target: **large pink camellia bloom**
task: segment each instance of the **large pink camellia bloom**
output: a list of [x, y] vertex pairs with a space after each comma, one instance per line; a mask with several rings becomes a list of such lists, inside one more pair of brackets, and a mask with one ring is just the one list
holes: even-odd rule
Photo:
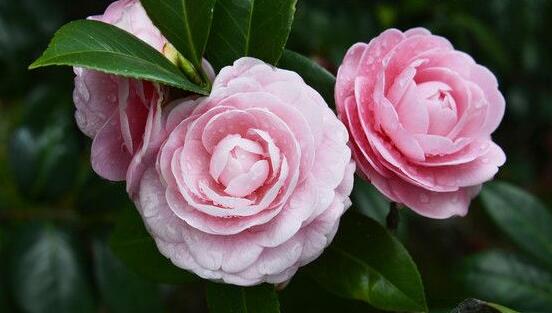
[[159, 151], [156, 162], [151, 162], [139, 180], [140, 189], [134, 200], [160, 251], [176, 265], [204, 278], [239, 285], [252, 285], [264, 282], [281, 283], [287, 280], [302, 266], [317, 258], [332, 239], [337, 229], [340, 217], [349, 206], [355, 166], [347, 145], [348, 135], [345, 127], [336, 117], [319, 94], [307, 85], [296, 73], [275, 68], [253, 58], [243, 58], [222, 70], [215, 80], [211, 97], [181, 102], [168, 115], [165, 124], [170, 133]]
[[475, 63], [469, 55], [455, 50], [446, 39], [433, 35], [425, 29], [417, 28], [403, 32], [393, 29], [387, 30], [368, 44], [358, 43], [349, 49], [338, 72], [335, 94], [339, 117], [347, 126], [351, 135], [351, 146], [359, 171], [392, 201], [404, 204], [420, 214], [431, 218], [445, 218], [455, 215], [466, 215], [471, 200], [479, 191], [482, 183], [492, 178], [505, 161], [504, 152], [491, 140], [491, 134], [498, 126], [504, 114], [505, 100], [499, 91], [496, 78], [488, 69]]
[[[148, 82], [120, 77], [99, 72], [75, 67], [75, 87], [73, 97], [77, 109], [75, 115], [78, 126], [86, 135], [94, 139], [92, 144], [91, 161], [93, 169], [101, 176], [109, 180], [120, 181], [125, 179], [132, 156], [141, 148], [148, 118], [152, 122], [160, 118], [153, 118], [160, 115], [160, 105], [163, 95], [163, 91], [158, 85]], [[114, 25], [134, 35], [147, 43], [160, 52], [162, 52], [167, 42], [160, 32], [153, 24], [138, 0], [120, 0], [112, 3], [102, 15], [89, 18]], [[149, 128], [156, 127], [150, 123]]]

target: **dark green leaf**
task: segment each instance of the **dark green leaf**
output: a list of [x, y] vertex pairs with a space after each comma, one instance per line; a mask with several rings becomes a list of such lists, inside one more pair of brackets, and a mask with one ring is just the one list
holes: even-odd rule
[[29, 128], [20, 128], [13, 133], [9, 145], [9, 162], [13, 175], [16, 179], [17, 184], [21, 190], [31, 190], [35, 178], [35, 174], [37, 171], [39, 155], [39, 147], [37, 140], [31, 132]]
[[415, 264], [402, 244], [377, 222], [369, 218], [358, 214], [353, 213], [345, 216], [342, 220], [339, 233], [334, 241], [319, 260], [314, 262], [308, 269], [312, 277], [329, 291], [341, 296], [364, 301], [379, 309], [398, 311], [427, 311], [424, 291], [421, 279]]
[[475, 299], [467, 299], [450, 313], [517, 313], [517, 312], [497, 304], [490, 303]]
[[324, 98], [330, 107], [334, 107], [334, 91], [336, 78], [329, 72], [321, 66], [312, 60], [295, 52], [289, 50], [285, 50], [279, 62], [279, 67], [297, 72], [305, 81], [310, 86], [318, 91]]
[[280, 313], [278, 297], [273, 286], [265, 284], [253, 287], [243, 287], [231, 285], [216, 284], [209, 282], [207, 288], [207, 299], [210, 313], [246, 313], [250, 312], [261, 313]]
[[55, 313], [94, 312], [94, 305], [91, 292], [83, 272], [75, 247], [68, 234], [50, 225], [42, 226], [33, 225], [25, 228], [15, 236], [17, 240], [10, 262], [11, 285], [16, 303], [26, 312], [35, 313], [50, 312]]
[[96, 241], [93, 247], [96, 278], [101, 297], [111, 313], [122, 313], [131, 312], [140, 313], [163, 312], [158, 286], [141, 278], [135, 273], [130, 271], [122, 264], [120, 260], [114, 257], [108, 246], [104, 242]]
[[[72, 188], [77, 174], [78, 160], [78, 145], [76, 137], [69, 131], [67, 125], [57, 118], [54, 123], [39, 131], [33, 131], [27, 127], [18, 128], [11, 137], [9, 149], [9, 163], [14, 177], [21, 192], [34, 198], [41, 198], [54, 199]], [[53, 185], [51, 181], [57, 181]]]
[[135, 208], [125, 208], [118, 217], [116, 227], [110, 239], [110, 244], [115, 254], [132, 270], [150, 280], [163, 283], [181, 284], [191, 282], [195, 280], [196, 276], [175, 266], [165, 257], [158, 251], [154, 241], [151, 236], [146, 230], [139, 214]]
[[114, 26], [101, 22], [89, 20], [79, 20], [67, 24], [58, 30], [44, 54], [30, 66], [30, 69], [54, 65], [64, 65], [82, 67], [100, 71], [121, 76], [152, 81], [168, 85], [201, 94], [207, 94], [205, 90], [189, 81], [183, 73], [164, 56], [147, 44], [128, 33]]
[[289, 284], [279, 294], [279, 298], [281, 306], [281, 311], [287, 313], [334, 313], [338, 312], [355, 313], [379, 313], [383, 311], [375, 309], [365, 302], [347, 299], [335, 295], [318, 286], [318, 284], [300, 271], [293, 278]]
[[154, 24], [160, 29], [163, 34], [187, 60], [188, 59], [198, 70], [201, 66], [202, 58], [206, 45], [209, 36], [215, 3], [215, 0], [141, 0], [141, 2]]
[[385, 225], [386, 221], [386, 217], [389, 212], [390, 202], [372, 185], [359, 178], [356, 178], [354, 184], [354, 188], [351, 197], [356, 209], [361, 213], [379, 222], [380, 224]]
[[208, 61], [218, 70], [225, 66], [230, 65], [237, 59], [244, 56], [249, 56], [257, 58], [274, 65], [278, 63], [287, 41], [293, 20], [297, 0], [217, 0], [210, 37], [208, 43], [206, 52]]
[[488, 213], [502, 230], [520, 246], [525, 251], [551, 266], [552, 266], [552, 215], [548, 209], [536, 198], [528, 193], [512, 185], [502, 182], [494, 182], [486, 185], [482, 193], [482, 200]]
[[552, 307], [552, 274], [541, 269], [514, 255], [501, 252], [495, 252], [491, 251], [471, 257], [466, 260], [460, 273], [459, 278], [467, 290], [479, 298], [506, 305], [520, 310], [546, 312]]

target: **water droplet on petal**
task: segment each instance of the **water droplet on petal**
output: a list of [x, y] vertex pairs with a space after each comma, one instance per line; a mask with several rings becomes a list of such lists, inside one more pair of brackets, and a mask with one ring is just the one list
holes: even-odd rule
[[459, 200], [459, 196], [456, 194], [454, 194], [451, 199], [452, 204], [453, 203], [457, 203]]
[[374, 58], [372, 56], [368, 56], [367, 62], [369, 65], [374, 63]]
[[483, 158], [482, 157], [481, 162], [487, 164], [485, 163], [489, 163], [490, 159], [489, 161], [489, 158]]
[[420, 202], [423, 203], [429, 203], [430, 201], [430, 199], [428, 195], [424, 193], [421, 193], [419, 197]]
[[399, 80], [399, 85], [402, 89], [404, 87], [406, 83], [406, 79], [402, 78]]
[[489, 143], [483, 143], [482, 145], [481, 143], [480, 150], [482, 151], [486, 150], [489, 146]]

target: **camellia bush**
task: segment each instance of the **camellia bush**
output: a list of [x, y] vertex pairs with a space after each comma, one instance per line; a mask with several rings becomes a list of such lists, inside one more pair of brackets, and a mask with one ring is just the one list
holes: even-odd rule
[[[81, 230], [61, 228], [52, 224], [30, 223], [14, 232], [0, 232], [0, 246], [11, 250], [9, 262], [16, 270], [1, 276], [0, 288], [12, 287], [0, 300], [25, 312], [115, 312], [162, 312], [159, 294], [169, 295], [174, 303], [185, 297], [206, 300], [208, 312], [435, 312], [426, 298], [424, 278], [404, 244], [405, 216], [439, 220], [467, 216], [471, 203], [480, 193], [483, 206], [499, 230], [524, 254], [488, 250], [442, 270], [460, 272], [458, 280], [469, 292], [449, 291], [457, 307], [439, 308], [439, 312], [516, 312], [506, 306], [530, 312], [547, 312], [552, 306], [552, 216], [540, 201], [511, 184], [492, 180], [508, 157], [491, 138], [504, 117], [506, 104], [496, 76], [478, 60], [455, 48], [455, 42], [419, 26], [401, 30], [392, 26], [368, 40], [348, 47], [334, 75], [315, 60], [286, 48], [298, 0], [119, 0], [109, 4], [104, 13], [68, 23], [57, 31], [43, 54], [30, 65], [30, 70], [58, 65], [71, 66], [75, 75], [73, 97], [76, 126], [91, 142], [88, 158], [82, 159], [102, 179], [71, 174], [77, 140], [69, 122], [57, 122], [56, 115], [36, 117], [59, 127], [54, 132], [20, 127], [10, 142], [10, 159], [16, 166], [17, 184], [27, 186], [28, 198], [47, 199], [78, 185], [75, 192], [88, 213], [76, 215], [71, 211], [60, 211], [44, 218], [81, 221], [97, 233], [84, 249], [94, 270], [84, 270], [74, 233]], [[100, 215], [89, 213], [103, 207], [117, 207], [116, 214]], [[96, 224], [114, 225], [112, 231], [89, 226]], [[52, 148], [52, 142], [64, 141], [67, 148]], [[61, 96], [42, 93], [37, 100]], [[113, 194], [112, 182], [123, 182]]]

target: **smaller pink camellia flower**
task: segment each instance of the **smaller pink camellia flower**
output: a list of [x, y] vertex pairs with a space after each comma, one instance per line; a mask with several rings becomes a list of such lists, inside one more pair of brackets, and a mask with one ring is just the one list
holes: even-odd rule
[[133, 198], [160, 251], [179, 267], [191, 271], [204, 278], [240, 285], [255, 285], [263, 282], [284, 283], [302, 266], [317, 258], [331, 241], [337, 229], [341, 215], [349, 206], [355, 166], [347, 145], [348, 137], [346, 129], [333, 113], [319, 94], [305, 83], [296, 73], [271, 67], [258, 59], [243, 58], [222, 70], [215, 80], [210, 97], [183, 101], [167, 113], [163, 123], [168, 136], [159, 151], [156, 161], [142, 160], [144, 172], [126, 183], [140, 186]]
[[335, 94], [339, 117], [347, 126], [351, 135], [353, 154], [360, 172], [391, 200], [405, 205], [422, 215], [433, 218], [445, 218], [455, 215], [466, 215], [471, 199], [479, 192], [482, 183], [492, 178], [505, 161], [504, 152], [491, 140], [491, 134], [498, 126], [504, 114], [505, 100], [499, 91], [496, 78], [488, 69], [475, 63], [469, 55], [455, 50], [446, 39], [433, 35], [426, 29], [416, 28], [403, 32], [393, 29], [387, 30], [368, 44], [358, 43], [349, 49], [338, 72]]
[[[118, 181], [124, 180], [127, 174], [127, 170], [133, 156], [141, 147], [148, 119], [154, 121], [153, 117], [160, 115], [160, 103], [163, 99], [163, 90], [156, 84], [148, 82], [120, 77], [82, 68], [75, 68], [75, 87], [73, 97], [77, 109], [75, 115], [78, 126], [85, 134], [93, 139], [91, 158], [92, 167], [101, 176], [109, 180]], [[162, 53], [167, 42], [160, 32], [153, 24], [138, 0], [120, 0], [112, 3], [107, 9], [103, 15], [90, 17], [90, 19], [101, 21], [118, 27], [134, 35]], [[150, 129], [155, 127], [148, 125]]]

